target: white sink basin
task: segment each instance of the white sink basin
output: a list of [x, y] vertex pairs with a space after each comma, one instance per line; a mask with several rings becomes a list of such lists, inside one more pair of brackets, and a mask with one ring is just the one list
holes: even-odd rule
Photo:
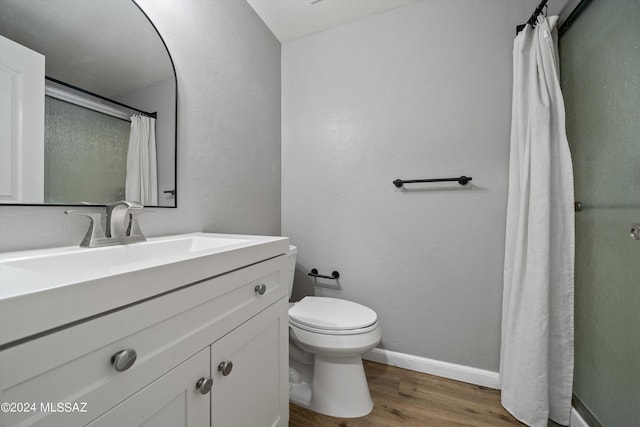
[[173, 236], [150, 238], [145, 242], [95, 248], [67, 247], [0, 254], [0, 346], [54, 328], [168, 292], [206, 278], [218, 275], [283, 254], [288, 250], [289, 239], [281, 237], [232, 235], [207, 233], [192, 233]]
[[90, 275], [95, 275], [101, 272], [121, 272], [133, 269], [148, 267], [152, 265], [163, 264], [195, 256], [204, 251], [210, 252], [231, 246], [246, 243], [251, 240], [239, 238], [225, 238], [204, 234], [198, 235], [187, 235], [158, 238], [152, 238], [145, 242], [123, 245], [94, 248], [69, 247], [50, 250], [38, 254], [34, 253], [3, 260], [0, 256], [0, 268], [9, 267], [43, 273], [69, 276]]

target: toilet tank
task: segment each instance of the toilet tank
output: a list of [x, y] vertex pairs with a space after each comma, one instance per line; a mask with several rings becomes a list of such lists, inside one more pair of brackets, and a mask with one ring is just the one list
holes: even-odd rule
[[297, 247], [293, 246], [289, 246], [289, 250], [286, 253], [288, 260], [288, 267], [286, 280], [288, 285], [288, 293], [289, 299], [291, 298], [294, 279], [295, 269], [296, 263]]

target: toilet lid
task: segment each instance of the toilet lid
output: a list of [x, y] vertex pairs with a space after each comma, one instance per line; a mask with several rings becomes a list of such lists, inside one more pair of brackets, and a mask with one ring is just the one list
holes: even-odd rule
[[351, 330], [365, 328], [374, 324], [377, 320], [377, 314], [369, 308], [353, 302], [334, 298], [318, 297], [309, 297], [304, 298], [289, 309], [289, 318], [295, 322], [304, 325], [314, 328], [328, 330]]

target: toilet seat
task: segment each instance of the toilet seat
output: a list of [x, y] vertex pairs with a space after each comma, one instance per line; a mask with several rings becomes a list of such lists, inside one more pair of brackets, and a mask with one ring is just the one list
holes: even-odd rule
[[374, 330], [379, 327], [377, 322], [365, 328], [356, 329], [350, 330], [331, 330], [315, 328], [300, 324], [290, 319], [289, 321], [289, 325], [296, 328], [313, 333], [327, 335], [352, 335], [363, 334]]
[[310, 332], [334, 335], [348, 335], [365, 333], [377, 328], [377, 314], [369, 308], [357, 303], [340, 299], [323, 297], [305, 297], [289, 309], [289, 321], [291, 325]]

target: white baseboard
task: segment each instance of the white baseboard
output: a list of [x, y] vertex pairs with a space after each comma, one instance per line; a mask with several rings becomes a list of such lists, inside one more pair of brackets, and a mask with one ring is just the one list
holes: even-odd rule
[[[472, 367], [445, 362], [379, 348], [376, 348], [371, 351], [363, 355], [363, 359], [424, 373], [495, 389], [499, 389], [499, 373]], [[573, 407], [571, 413], [570, 427], [590, 427]]]
[[570, 423], [570, 427], [590, 427], [588, 423], [584, 420], [576, 410], [576, 409], [572, 407], [571, 414]]
[[389, 365], [464, 382], [483, 386], [495, 389], [499, 389], [499, 373], [495, 372], [467, 366], [450, 363], [383, 349], [376, 348], [371, 351], [362, 355], [364, 359]]

